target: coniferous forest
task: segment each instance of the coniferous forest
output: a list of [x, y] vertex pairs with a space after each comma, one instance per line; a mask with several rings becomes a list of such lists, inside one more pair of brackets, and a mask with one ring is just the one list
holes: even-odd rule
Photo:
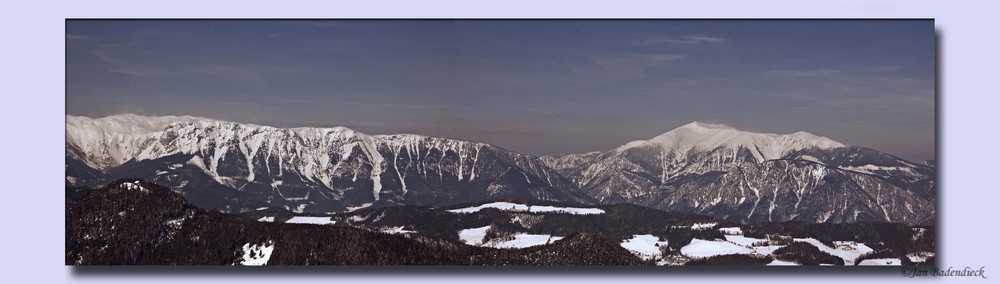
[[[906, 265], [933, 265], [933, 255], [923, 262], [913, 262], [907, 255], [934, 250], [933, 226], [913, 227], [888, 223], [814, 224], [793, 222], [763, 223], [748, 226], [697, 215], [665, 212], [633, 205], [601, 205], [604, 214], [584, 215], [553, 213], [511, 212], [490, 207], [470, 214], [453, 213], [446, 208], [419, 206], [395, 206], [366, 208], [347, 213], [324, 216], [332, 221], [330, 225], [283, 223], [295, 217], [295, 213], [275, 208], [231, 214], [201, 209], [191, 204], [180, 194], [155, 184], [137, 180], [120, 180], [98, 189], [74, 187], [66, 189], [66, 265], [219, 265], [252, 264], [263, 257], [266, 265], [656, 265], [764, 265], [776, 260], [793, 262], [803, 265], [845, 265], [844, 260], [793, 238], [811, 238], [835, 248], [835, 241], [852, 240], [869, 244], [873, 251], [856, 257], [857, 263], [865, 259], [898, 258]], [[731, 254], [697, 258], [685, 256], [684, 248], [696, 240], [726, 241], [725, 227], [742, 230], [746, 237], [767, 240], [762, 245], [782, 245], [770, 255], [750, 254]], [[480, 243], [511, 241], [519, 233], [560, 236], [543, 244], [519, 248], [498, 248], [465, 244], [458, 232], [463, 228], [475, 228], [489, 225]], [[626, 249], [622, 241], [646, 232], [664, 243], [656, 245], [659, 254], [646, 255]], [[399, 228], [406, 233], [387, 232], [385, 228]], [[557, 203], [533, 202], [543, 207]], [[455, 205], [448, 208], [463, 208], [467, 205]]]

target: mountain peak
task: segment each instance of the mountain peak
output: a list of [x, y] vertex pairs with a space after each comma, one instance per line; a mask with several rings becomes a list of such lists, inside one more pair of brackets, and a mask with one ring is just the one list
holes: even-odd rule
[[722, 130], [726, 129], [731, 130], [735, 130], [735, 128], [727, 125], [721, 124], [709, 123], [697, 121], [692, 122], [676, 128], [679, 129], [705, 130]]
[[758, 161], [775, 159], [790, 151], [813, 147], [822, 148], [831, 148], [844, 147], [845, 145], [828, 138], [801, 131], [791, 134], [756, 133], [744, 131], [722, 124], [718, 124], [695, 121], [684, 125], [648, 140], [633, 141], [618, 148], [617, 151], [649, 145], [684, 153], [693, 149], [712, 150], [721, 147], [735, 149], [751, 149]]

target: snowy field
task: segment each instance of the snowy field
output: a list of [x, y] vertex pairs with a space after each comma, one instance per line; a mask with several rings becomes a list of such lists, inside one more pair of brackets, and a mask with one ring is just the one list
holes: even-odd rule
[[484, 246], [499, 248], [523, 248], [541, 245], [543, 245], [562, 239], [563, 237], [547, 235], [519, 233], [515, 235], [513, 240], [502, 241], [496, 242], [492, 241], [483, 245]]
[[774, 251], [783, 247], [786, 247], [783, 245], [770, 245], [766, 246], [755, 246], [750, 248], [754, 250], [755, 254], [762, 255], [768, 255], [773, 254]]
[[505, 211], [518, 212], [547, 213], [564, 213], [581, 215], [598, 214], [602, 214], [606, 211], [596, 208], [559, 207], [555, 206], [531, 206], [522, 204], [507, 202], [493, 202], [477, 206], [448, 210], [446, 211], [453, 213], [473, 213], [488, 208], [493, 208]]
[[464, 243], [471, 245], [478, 246], [482, 244], [482, 241], [485, 236], [487, 231], [491, 226], [486, 226], [477, 228], [465, 229], [459, 231], [460, 240]]
[[[752, 238], [728, 233], [736, 233], [738, 228], [722, 228], [719, 230], [724, 232], [726, 241], [693, 239], [690, 244], [681, 248], [681, 253], [692, 258], [703, 258], [720, 255], [736, 254], [771, 255], [776, 250], [785, 245], [759, 245], [768, 241], [766, 239]], [[856, 259], [862, 255], [873, 252], [873, 249], [862, 243], [847, 241], [834, 241], [834, 247], [827, 246], [814, 238], [793, 238], [794, 241], [807, 243], [816, 247], [821, 251], [842, 259], [847, 266], [854, 265]], [[900, 259], [880, 259], [862, 261], [861, 265], [900, 265]], [[921, 253], [907, 256], [912, 260], [922, 260], [934, 254], [930, 253]], [[792, 262], [776, 260], [767, 265], [800, 265]]]
[[861, 266], [901, 266], [901, 260], [894, 258], [881, 258], [879, 259], [866, 259], [861, 261], [858, 265]]
[[778, 260], [779, 259], [774, 259], [773, 261], [767, 264], [767, 266], [798, 266], [801, 264], [795, 263], [797, 262]]
[[[774, 251], [786, 245], [768, 245], [768, 239], [747, 237], [742, 235], [742, 231], [739, 227], [719, 228], [725, 234], [725, 240], [707, 240], [695, 238], [687, 245], [680, 249], [681, 254], [692, 259], [701, 259], [719, 255], [740, 254], [759, 256], [773, 255]], [[495, 240], [485, 243], [481, 243], [491, 226], [486, 226], [477, 228], [465, 229], [458, 232], [461, 242], [471, 245], [498, 248], [522, 248], [547, 244], [563, 238], [556, 236], [521, 233], [514, 235], [512, 240], [501, 241]], [[863, 243], [847, 241], [833, 241], [834, 247], [827, 246], [814, 238], [793, 238], [794, 241], [807, 243], [816, 247], [821, 251], [842, 259], [847, 266], [854, 265], [857, 257], [874, 251]], [[668, 241], [662, 241], [657, 237], [651, 234], [641, 234], [624, 240], [620, 243], [621, 247], [644, 259], [656, 259], [664, 257], [660, 249], [668, 245]], [[859, 265], [901, 265], [901, 259], [888, 258], [862, 261]], [[934, 256], [932, 252], [913, 253], [907, 256], [914, 262], [924, 261], [929, 257]], [[797, 266], [801, 264], [795, 262], [776, 259], [766, 265], [773, 266]], [[718, 224], [707, 223], [693, 224], [692, 228], [711, 228]], [[499, 204], [485, 204], [486, 205], [518, 208], [517, 203]], [[660, 261], [657, 265], [666, 265], [674, 263], [665, 259]], [[464, 208], [459, 210], [468, 210], [471, 208]]]
[[447, 210], [448, 212], [455, 213], [474, 213], [486, 208], [493, 208], [507, 211], [524, 212], [528, 210], [528, 206], [521, 204], [506, 202], [494, 202], [492, 203], [488, 203], [473, 207], [469, 207], [457, 209]]
[[734, 243], [738, 245], [745, 246], [749, 247], [754, 245], [754, 243], [765, 242], [768, 240], [763, 239], [746, 237], [741, 235], [725, 235], [725, 239], [730, 242]]
[[648, 259], [656, 258], [662, 256], [660, 249], [660, 247], [665, 247], [669, 243], [666, 241], [660, 241], [658, 237], [648, 234], [643, 235], [633, 235], [633, 238], [624, 240], [620, 245], [624, 248], [632, 252], [641, 258]]
[[854, 265], [856, 259], [863, 254], [865, 254], [873, 251], [874, 250], [862, 243], [839, 241], [834, 241], [836, 248], [832, 248], [813, 238], [795, 238], [794, 241], [805, 242], [813, 245], [822, 251], [840, 258], [844, 260], [845, 265], [849, 266]]
[[560, 213], [565, 213], [581, 215], [602, 214], [606, 212], [602, 209], [594, 208], [583, 208], [567, 207], [545, 206], [530, 206], [528, 211], [535, 213], [547, 213], [551, 212]]
[[692, 258], [704, 258], [718, 255], [735, 254], [752, 254], [755, 252], [749, 248], [734, 244], [727, 241], [715, 241], [696, 239], [692, 239], [691, 243], [681, 248], [681, 253]]
[[316, 224], [321, 225], [333, 224], [337, 223], [329, 217], [324, 217], [302, 216], [295, 216], [284, 223], [308, 224]]

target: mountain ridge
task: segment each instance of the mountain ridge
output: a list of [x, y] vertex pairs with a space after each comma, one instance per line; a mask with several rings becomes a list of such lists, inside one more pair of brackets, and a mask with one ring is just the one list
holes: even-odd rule
[[[149, 123], [163, 118], [146, 118], [133, 123], [140, 125], [160, 125], [163, 130], [115, 125], [114, 129], [99, 131], [103, 121], [67, 116], [67, 163], [68, 173], [88, 174], [92, 172], [114, 173], [102, 180], [131, 177], [142, 178], [165, 184], [179, 190], [193, 187], [214, 188], [222, 194], [236, 195], [248, 192], [260, 201], [298, 207], [286, 209], [325, 212], [386, 200], [391, 203], [404, 201], [425, 204], [458, 201], [470, 201], [499, 197], [530, 197], [544, 200], [555, 199], [592, 204], [591, 199], [574, 191], [574, 187], [535, 157], [514, 152], [489, 144], [418, 135], [368, 135], [344, 127], [326, 128], [293, 128], [287, 129], [209, 120], [186, 120], [165, 124]], [[67, 174], [67, 182], [73, 184], [87, 179]], [[80, 163], [90, 165], [92, 169], [77, 169]], [[199, 204], [215, 208], [223, 205]], [[98, 185], [84, 182], [80, 185]]]
[[[591, 204], [633, 203], [665, 210], [719, 216], [740, 222], [799, 220], [814, 222], [898, 221], [922, 224], [934, 220], [934, 169], [867, 148], [848, 145], [803, 131], [787, 134], [745, 132], [726, 125], [697, 122], [688, 123], [647, 140], [637, 140], [610, 150], [560, 156], [535, 156], [514, 152], [491, 144], [412, 134], [369, 135], [344, 127], [318, 128], [312, 127], [280, 128], [191, 117], [152, 117], [124, 115], [95, 119], [67, 115], [67, 185], [93, 186], [118, 178], [144, 178], [186, 193], [201, 206], [234, 212], [268, 203], [295, 212], [341, 212], [350, 208], [399, 204], [441, 205], [501, 198], [523, 198]], [[810, 178], [810, 172], [822, 173], [820, 179]], [[828, 205], [833, 203], [843, 204], [839, 210]]]

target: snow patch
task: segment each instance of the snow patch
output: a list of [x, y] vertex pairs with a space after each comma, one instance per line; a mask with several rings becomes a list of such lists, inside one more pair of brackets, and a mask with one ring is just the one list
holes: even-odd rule
[[724, 234], [729, 235], [742, 235], [743, 233], [740, 227], [727, 227], [723, 228], [719, 228], [718, 230]]
[[912, 175], [916, 174], [911, 167], [902, 167], [884, 166], [880, 166], [869, 164], [861, 166], [846, 166], [840, 167], [841, 169], [869, 174], [876, 175], [876, 172], [881, 172], [883, 173], [888, 172], [901, 171], [907, 173], [908, 175]]
[[447, 210], [448, 212], [455, 213], [473, 213], [488, 208], [493, 208], [505, 211], [518, 212], [547, 213], [564, 213], [580, 215], [602, 214], [606, 211], [596, 208], [589, 208], [567, 207], [529, 205], [507, 202], [494, 202], [483, 204], [478, 206]]
[[802, 160], [809, 161], [822, 164], [822, 163], [818, 158], [811, 156], [807, 155], [803, 155], [799, 157]]
[[147, 189], [142, 186], [141, 185], [139, 181], [133, 181], [135, 182], [128, 183], [124, 183], [123, 182], [122, 187], [128, 190], [137, 190], [141, 192], [149, 192]]
[[521, 204], [506, 202], [494, 202], [492, 203], [488, 203], [477, 206], [457, 209], [447, 210], [447, 212], [456, 213], [472, 213], [477, 212], [483, 209], [492, 208], [509, 211], [523, 212], [528, 210], [528, 206]]
[[274, 241], [268, 241], [259, 245], [247, 243], [242, 247], [243, 255], [240, 265], [251, 266], [259, 266], [266, 265], [274, 249]]
[[517, 233], [512, 240], [498, 241], [492, 240], [482, 246], [486, 246], [496, 248], [523, 248], [541, 245], [543, 245], [562, 239], [563, 237], [547, 235], [548, 234], [535, 234]]
[[797, 262], [778, 260], [779, 259], [774, 259], [773, 261], [767, 264], [767, 266], [800, 266], [800, 264], [796, 263]]
[[257, 220], [257, 221], [262, 222], [274, 222], [275, 218], [274, 216], [264, 216], [266, 217], [262, 217], [258, 219]]
[[558, 213], [566, 213], [578, 215], [602, 214], [606, 211], [596, 208], [586, 208], [566, 207], [544, 206], [530, 206], [529, 211], [535, 213], [549, 213], [553, 212]]
[[901, 266], [901, 260], [896, 258], [881, 258], [877, 259], [866, 259], [861, 261], [858, 265], [861, 266]]
[[817, 180], [818, 180], [822, 179], [825, 175], [825, 171], [824, 168], [820, 167], [817, 167], [811, 171], [812, 176]]
[[492, 226], [486, 226], [482, 227], [469, 229], [464, 229], [458, 232], [461, 241], [466, 244], [477, 246], [481, 245], [487, 231]]
[[913, 253], [907, 254], [907, 257], [911, 262], [918, 263], [926, 262], [928, 258], [933, 257], [935, 254], [932, 252], [919, 252], [917, 253]]
[[716, 222], [712, 222], [710, 223], [696, 223], [691, 226], [692, 231], [693, 230], [708, 230], [719, 224]]
[[314, 224], [321, 225], [334, 224], [337, 222], [328, 217], [303, 216], [295, 216], [285, 222], [285, 223], [306, 224]]
[[381, 228], [380, 231], [384, 233], [393, 234], [401, 234], [416, 233], [416, 231], [411, 230], [407, 230], [402, 226], [397, 226], [393, 227], [389, 227]]
[[361, 142], [362, 149], [366, 156], [368, 157], [372, 167], [370, 176], [373, 182], [373, 195], [375, 200], [379, 200], [382, 187], [381, 178], [382, 166], [384, 159], [378, 151], [370, 136], [364, 135], [359, 135], [362, 141]]
[[358, 206], [350, 207], [346, 207], [347, 209], [346, 213], [347, 212], [352, 212], [369, 207], [373, 205], [373, 203], [365, 203]]
[[926, 228], [912, 228], [913, 232], [913, 234], [911, 240], [914, 241], [915, 241], [922, 237], [926, 232]]

